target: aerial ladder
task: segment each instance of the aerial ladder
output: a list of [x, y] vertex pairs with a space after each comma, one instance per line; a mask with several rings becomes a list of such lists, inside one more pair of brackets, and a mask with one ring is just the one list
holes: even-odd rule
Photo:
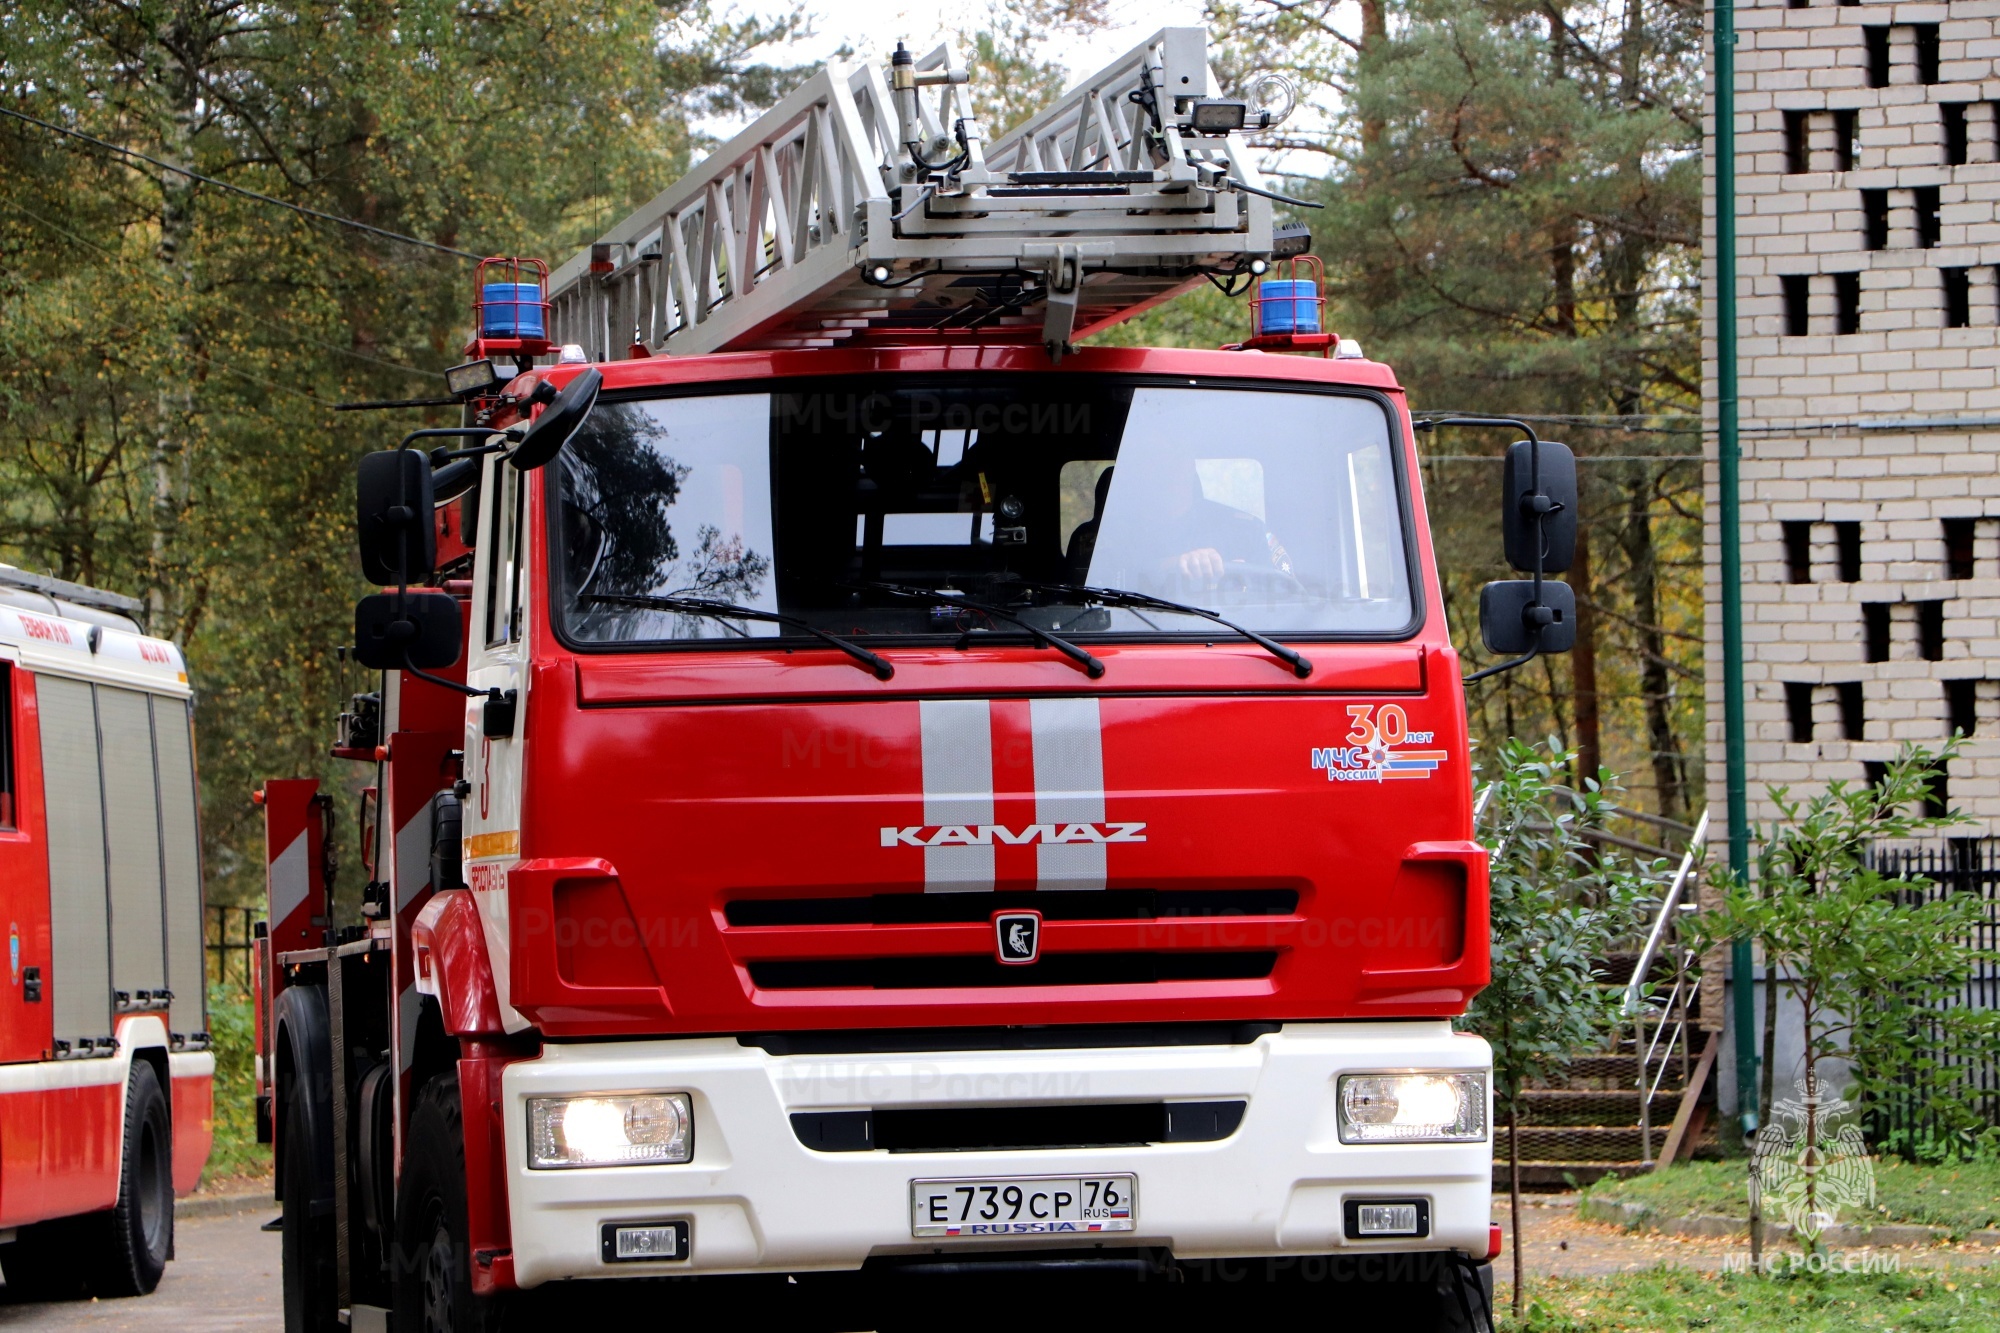
[[992, 143], [965, 103], [969, 73], [945, 44], [919, 59], [899, 46], [886, 79], [874, 64], [827, 66], [659, 196], [604, 233], [550, 276], [551, 342], [578, 345], [590, 361], [756, 349], [826, 347], [865, 341], [1040, 341], [1059, 357], [1078, 338], [1149, 308], [1203, 280], [1263, 273], [1273, 258], [1300, 253], [1308, 242], [1303, 228], [1273, 225], [1273, 201], [1294, 202], [1265, 188], [1242, 132], [1275, 123], [1284, 112], [1218, 96], [1202, 28], [1164, 28]]

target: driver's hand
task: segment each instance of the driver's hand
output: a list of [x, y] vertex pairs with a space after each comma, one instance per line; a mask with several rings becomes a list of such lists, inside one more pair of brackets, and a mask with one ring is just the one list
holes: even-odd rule
[[1182, 577], [1205, 589], [1219, 584], [1224, 568], [1224, 561], [1219, 551], [1213, 548], [1200, 548], [1183, 553], [1177, 557], [1176, 566]]

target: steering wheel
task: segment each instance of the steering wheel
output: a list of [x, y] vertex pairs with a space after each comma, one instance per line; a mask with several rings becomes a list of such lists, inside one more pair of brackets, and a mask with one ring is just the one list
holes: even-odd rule
[[1311, 600], [1309, 591], [1297, 577], [1287, 571], [1270, 566], [1243, 562], [1228, 562], [1224, 567], [1219, 586], [1226, 589], [1233, 588], [1248, 593], [1286, 594], [1301, 600]]

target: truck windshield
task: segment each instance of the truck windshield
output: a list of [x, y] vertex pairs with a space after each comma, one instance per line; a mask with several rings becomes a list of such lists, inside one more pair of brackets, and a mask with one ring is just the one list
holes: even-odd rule
[[561, 633], [578, 646], [772, 638], [792, 632], [782, 625], [633, 605], [639, 597], [705, 598], [785, 614], [841, 635], [899, 637], [1025, 632], [998, 617], [909, 595], [916, 588], [1005, 608], [1035, 626], [1069, 635], [1201, 635], [1214, 629], [1198, 618], [1147, 606], [1109, 608], [1059, 584], [1119, 588], [1211, 609], [1255, 630], [1284, 635], [1395, 635], [1413, 627], [1411, 566], [1388, 414], [1378, 400], [1332, 393], [1014, 376], [946, 382], [905, 377], [861, 383], [603, 402], [554, 468], [554, 599]]

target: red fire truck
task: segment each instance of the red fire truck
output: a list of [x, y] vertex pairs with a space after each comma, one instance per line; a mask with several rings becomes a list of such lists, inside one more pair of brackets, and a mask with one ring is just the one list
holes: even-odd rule
[[12, 1299], [150, 1293], [172, 1252], [174, 1197], [196, 1187], [210, 1149], [212, 1064], [205, 1016], [201, 870], [189, 679], [176, 646], [141, 633], [132, 599], [0, 565], [0, 920], [6, 921], [8, 986], [0, 1000], [0, 1267]]
[[[823, 72], [553, 276], [526, 260], [482, 265], [472, 361], [450, 373], [467, 424], [419, 431], [361, 463], [356, 520], [372, 595], [357, 608], [355, 653], [381, 680], [343, 715], [335, 753], [373, 767], [361, 800], [361, 915], [339, 920], [322, 877], [326, 798], [309, 779], [266, 784], [271, 889], [263, 1105], [279, 1165], [288, 1327], [477, 1328], [535, 1290], [581, 1279], [672, 1278], [796, 1298], [793, 1315], [864, 1328], [1137, 1311], [1153, 1323], [1309, 1283], [1422, 1328], [1482, 1328], [1490, 1289], [1490, 1053], [1451, 1024], [1487, 979], [1486, 852], [1473, 841], [1467, 726], [1420, 494], [1411, 413], [1391, 372], [1327, 331], [1302, 229], [1281, 227], [1237, 132], [1271, 113], [1213, 94], [1202, 31], [1169, 28], [991, 145], [966, 112], [951, 52]], [[1509, 451], [1508, 548], [1534, 577], [1491, 585], [1481, 607], [1490, 647], [1522, 657], [1565, 647], [1567, 615], [1565, 452], [1528, 439]], [[1073, 341], [1201, 281], [1258, 293], [1252, 337], [1231, 351], [1076, 349]]]

